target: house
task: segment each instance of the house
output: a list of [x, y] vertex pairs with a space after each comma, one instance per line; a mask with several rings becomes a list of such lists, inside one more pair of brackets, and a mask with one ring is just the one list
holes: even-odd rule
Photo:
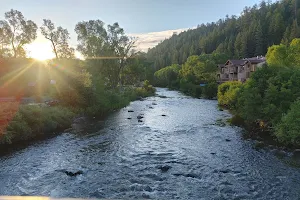
[[266, 61], [265, 57], [261, 56], [256, 56], [258, 57], [251, 58], [247, 58], [239, 60], [229, 60], [224, 64], [219, 64], [218, 67], [219, 71], [217, 75], [218, 82], [221, 83], [228, 81], [239, 81], [244, 82], [249, 78], [250, 78], [251, 74], [256, 71], [256, 69], [263, 66], [266, 62]]

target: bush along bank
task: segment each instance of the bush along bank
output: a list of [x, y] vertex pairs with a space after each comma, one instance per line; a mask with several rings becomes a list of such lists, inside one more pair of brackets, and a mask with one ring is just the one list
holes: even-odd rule
[[256, 139], [272, 139], [271, 143], [275, 143], [276, 145], [283, 146], [294, 149], [300, 148], [300, 85], [299, 76], [300, 78], [300, 69], [294, 68], [282, 68], [267, 66], [254, 73], [250, 79], [244, 84], [237, 82], [227, 82], [220, 85], [218, 89], [218, 99], [219, 105], [230, 109], [234, 116], [231, 121], [235, 125], [243, 125], [248, 131], [249, 136]]
[[60, 106], [54, 107], [49, 107], [38, 105], [17, 105], [17, 103], [1, 103], [1, 107], [6, 107], [6, 109], [1, 109], [2, 127], [0, 134], [0, 144], [8, 144], [17, 143], [23, 141], [28, 141], [33, 140], [38, 138], [42, 138], [46, 137], [70, 127], [70, 126], [75, 115], [75, 113], [68, 108]]
[[[123, 89], [107, 90], [101, 92], [101, 99], [97, 99], [97, 102], [93, 105], [85, 107], [72, 107], [62, 103], [57, 106], [53, 106], [49, 107], [44, 104], [24, 105], [20, 105], [19, 103], [3, 102], [0, 107], [0, 144], [3, 145], [17, 144], [21, 142], [30, 142], [39, 139], [47, 138], [65, 130], [71, 127], [71, 125], [79, 116], [84, 115], [88, 118], [91, 117], [104, 117], [113, 111], [126, 106], [132, 101], [140, 98], [151, 96], [155, 94], [155, 89], [150, 85], [148, 81], [145, 81], [143, 87], [123, 87]], [[93, 95], [98, 94], [100, 98], [100, 93], [94, 93]]]
[[268, 65], [261, 68], [254, 72], [246, 83], [242, 84], [238, 82], [229, 82], [221, 84], [218, 88], [218, 101], [220, 106], [224, 106], [230, 109], [235, 116], [233, 122], [243, 123], [250, 132], [250, 135], [256, 138], [271, 138], [279, 145], [294, 149], [300, 147], [300, 78], [300, 39], [295, 39], [288, 45], [274, 45], [269, 48], [266, 56]]
[[190, 56], [187, 60], [183, 65], [175, 64], [166, 67], [159, 70], [154, 73], [155, 79], [155, 85], [162, 87], [169, 87], [167, 88], [178, 90], [188, 95], [198, 98], [214, 99], [217, 95], [218, 86], [216, 82], [217, 63], [225, 63], [229, 57], [227, 55], [218, 53], [214, 53], [212, 54], [203, 54], [199, 56]]

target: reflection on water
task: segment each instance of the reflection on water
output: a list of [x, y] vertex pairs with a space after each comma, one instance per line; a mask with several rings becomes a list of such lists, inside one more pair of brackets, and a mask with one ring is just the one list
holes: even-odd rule
[[[235, 127], [214, 125], [218, 119], [228, 118], [231, 114], [217, 110], [217, 101], [197, 99], [187, 97], [175, 91], [169, 91], [165, 89], [159, 89], [158, 94], [169, 98], [152, 97], [145, 100], [133, 102], [130, 106], [112, 114], [105, 122], [98, 122], [77, 135], [67, 133], [34, 145], [5, 157], [0, 158], [0, 195], [29, 195], [59, 197], [106, 198], [117, 198], [190, 199], [300, 199], [300, 173], [299, 169], [288, 167], [269, 152], [254, 150], [249, 142], [241, 139], [241, 130]], [[138, 122], [137, 115], [143, 115], [142, 122]], [[77, 175], [71, 176], [66, 173], [75, 174], [80, 171]]]

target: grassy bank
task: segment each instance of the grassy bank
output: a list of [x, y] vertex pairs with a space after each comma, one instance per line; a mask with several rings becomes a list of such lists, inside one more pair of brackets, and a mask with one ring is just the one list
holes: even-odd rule
[[21, 105], [16, 102], [4, 102], [0, 103], [0, 144], [12, 144], [27, 141], [31, 141], [40, 138], [44, 138], [46, 137], [62, 131], [70, 127], [74, 119], [79, 113], [79, 111], [89, 117], [104, 117], [113, 111], [126, 106], [132, 101], [142, 97], [151, 96], [155, 94], [155, 89], [150, 85], [146, 83], [143, 87], [134, 88], [132, 87], [123, 88], [122, 90], [107, 90], [100, 100], [99, 98], [97, 104], [84, 108], [76, 108], [64, 105], [49, 107], [44, 104], [32, 105]]
[[68, 108], [59, 106], [55, 107], [48, 107], [40, 105], [18, 105], [18, 103], [1, 103], [1, 108], [0, 113], [1, 119], [0, 140], [0, 144], [10, 144], [19, 142], [24, 141], [33, 140], [34, 138], [46, 136], [48, 134], [52, 134], [56, 132], [61, 131], [67, 128], [71, 125], [75, 113]]

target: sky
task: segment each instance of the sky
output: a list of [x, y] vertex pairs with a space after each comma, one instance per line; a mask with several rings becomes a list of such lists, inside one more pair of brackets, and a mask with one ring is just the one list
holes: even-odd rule
[[[0, 20], [4, 19], [4, 13], [12, 9], [21, 11], [26, 19], [32, 20], [40, 27], [42, 24], [43, 19], [50, 19], [57, 26], [61, 26], [68, 29], [70, 33], [72, 46], [76, 47], [77, 42], [74, 28], [77, 22], [95, 19], [101, 19], [106, 25], [118, 22], [120, 26], [124, 28], [126, 33], [138, 38], [137, 49], [145, 51], [150, 47], [154, 46], [164, 39], [170, 37], [175, 32], [179, 33], [190, 28], [195, 28], [199, 24], [203, 23], [214, 22], [221, 18], [225, 18], [226, 14], [239, 16], [245, 6], [253, 6], [256, 2], [257, 4], [262, 0], [166, 0], [50, 0], [0, 0]], [[27, 47], [27, 50], [32, 57], [48, 57], [52, 56], [50, 43], [42, 37], [40, 33], [35, 42]]]

